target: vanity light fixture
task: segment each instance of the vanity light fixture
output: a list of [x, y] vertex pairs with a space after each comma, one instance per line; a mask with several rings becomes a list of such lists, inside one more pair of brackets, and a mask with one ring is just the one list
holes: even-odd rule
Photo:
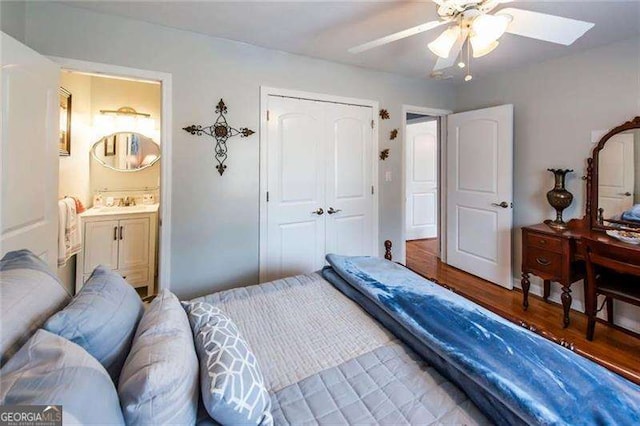
[[100, 110], [101, 115], [102, 114], [108, 114], [125, 115], [129, 115], [147, 117], [147, 118], [151, 117], [151, 114], [138, 112], [133, 108], [124, 106], [116, 110]]
[[94, 118], [94, 127], [96, 127], [96, 132], [98, 136], [120, 132], [136, 132], [151, 137], [155, 136], [155, 120], [151, 118], [151, 114], [139, 112], [132, 107], [124, 106], [114, 110], [102, 109]]

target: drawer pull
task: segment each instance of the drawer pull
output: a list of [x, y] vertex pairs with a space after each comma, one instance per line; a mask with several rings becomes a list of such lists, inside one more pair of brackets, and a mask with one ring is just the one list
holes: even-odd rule
[[542, 245], [545, 245], [546, 244], [546, 240], [542, 239], [540, 241], [539, 239], [539, 243]]
[[118, 232], [118, 228], [116, 225], [114, 228], [114, 233], [113, 237], [114, 241], [117, 240]]
[[547, 266], [551, 264], [551, 261], [550, 261], [545, 258], [541, 257], [537, 257], [536, 260], [537, 263], [544, 266]]

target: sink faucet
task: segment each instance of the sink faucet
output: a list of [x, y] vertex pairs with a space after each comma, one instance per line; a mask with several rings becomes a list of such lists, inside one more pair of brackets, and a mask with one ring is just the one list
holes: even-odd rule
[[122, 205], [127, 206], [134, 206], [136, 205], [135, 200], [134, 198], [129, 198], [128, 196], [123, 199], [122, 200]]

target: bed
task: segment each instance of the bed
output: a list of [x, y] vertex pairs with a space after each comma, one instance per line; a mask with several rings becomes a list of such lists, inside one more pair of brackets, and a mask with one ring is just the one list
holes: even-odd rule
[[[198, 298], [192, 301], [205, 301], [219, 307], [235, 321], [257, 357], [272, 400], [272, 413], [276, 424], [491, 424], [463, 392], [423, 360], [354, 302], [345, 296], [317, 272], [283, 279], [260, 285], [234, 289]], [[203, 413], [201, 424], [210, 422]]]
[[[6, 289], [38, 288], [38, 294], [14, 293], [23, 302], [21, 311], [6, 309], [14, 304], [4, 297], [0, 326], [8, 330], [14, 324], [22, 329], [3, 345], [0, 404], [63, 404], [66, 415], [83, 423], [94, 421], [98, 411], [119, 424], [216, 424], [218, 408], [205, 399], [215, 392], [204, 383], [213, 376], [208, 364], [212, 356], [197, 330], [203, 317], [193, 309], [205, 306], [224, 314], [250, 351], [239, 354], [244, 371], [259, 365], [258, 379], [249, 385], [260, 387], [259, 425], [311, 424], [640, 424], [640, 387], [570, 351], [504, 319], [394, 263], [370, 257], [327, 256], [329, 266], [317, 272], [206, 295], [181, 304], [171, 292], [163, 291], [145, 310], [132, 288], [118, 274], [99, 266], [81, 292], [67, 306], [69, 295], [60, 293], [55, 275], [43, 270], [43, 262], [25, 250], [12, 258], [8, 255], [0, 262], [3, 296], [14, 294]], [[30, 297], [39, 298], [49, 288], [51, 304], [45, 309], [27, 302]], [[86, 394], [77, 392], [78, 380], [87, 388]], [[51, 365], [64, 366], [51, 376]], [[26, 280], [36, 280], [33, 287], [24, 286]], [[80, 327], [88, 327], [92, 333], [79, 332]], [[122, 349], [115, 355], [111, 352], [116, 345]], [[236, 410], [227, 400], [225, 409]], [[72, 334], [64, 334], [64, 322]], [[64, 376], [66, 371], [83, 373]]]

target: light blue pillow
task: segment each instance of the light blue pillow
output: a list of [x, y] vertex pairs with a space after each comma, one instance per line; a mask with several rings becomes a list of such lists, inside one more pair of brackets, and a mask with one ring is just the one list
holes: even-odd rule
[[199, 369], [192, 334], [186, 313], [176, 296], [164, 289], [149, 305], [138, 326], [131, 349], [120, 375], [118, 392], [124, 417], [128, 425], [195, 424], [197, 419], [199, 389], [198, 384]]
[[98, 266], [94, 271], [89, 279], [67, 307], [54, 315], [44, 324], [44, 329], [61, 336], [79, 345], [96, 358], [108, 371], [114, 382], [117, 382], [123, 364], [128, 354], [137, 325], [144, 311], [143, 304], [135, 289], [131, 286], [118, 274], [103, 266]]
[[124, 422], [116, 390], [110, 377], [102, 365], [81, 347], [59, 336], [40, 329], [26, 343], [5, 365], [0, 372], [0, 405], [62, 405], [62, 416], [65, 424], [107, 424], [122, 425]]
[[239, 424], [272, 425], [271, 404], [269, 395], [264, 385], [264, 379], [254, 355], [234, 323], [218, 308], [204, 302], [184, 303], [194, 335], [196, 349], [200, 362], [200, 379], [203, 405], [214, 420], [224, 425]]
[[68, 304], [71, 297], [55, 275], [44, 261], [28, 250], [20, 250], [7, 253], [0, 261], [0, 364], [1, 367], [31, 336], [48, 318]]

